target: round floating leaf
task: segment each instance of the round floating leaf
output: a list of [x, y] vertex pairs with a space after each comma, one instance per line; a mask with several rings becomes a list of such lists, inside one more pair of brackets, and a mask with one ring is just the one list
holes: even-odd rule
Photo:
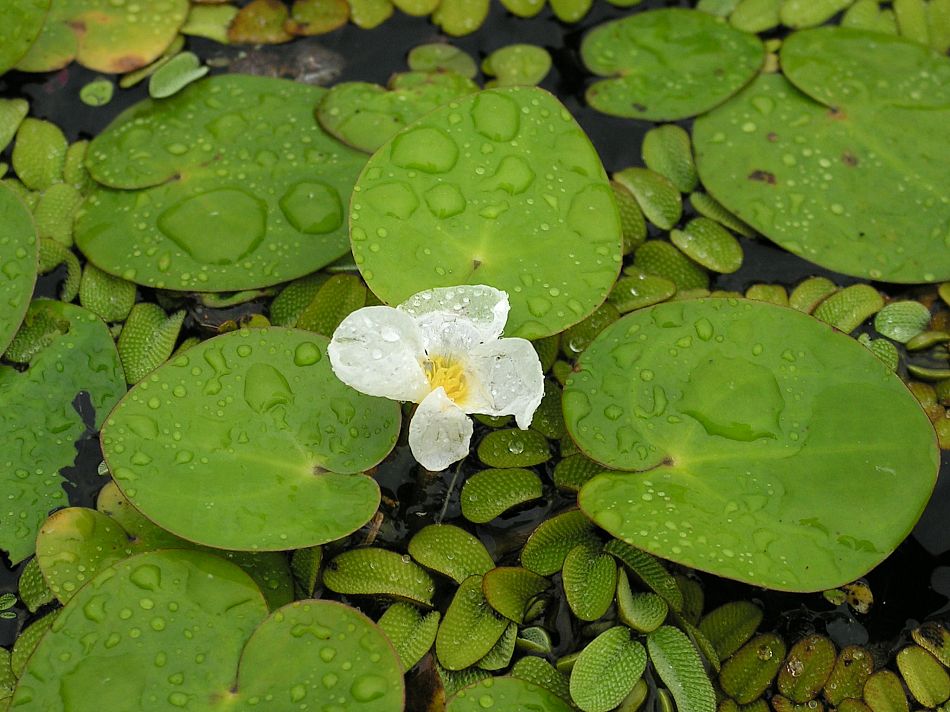
[[337, 84], [325, 94], [317, 107], [316, 116], [323, 128], [339, 140], [359, 150], [372, 153], [410, 123], [449, 101], [476, 91], [478, 87], [469, 79], [452, 71], [440, 72], [413, 72], [394, 75], [387, 88], [364, 82], [349, 82]]
[[694, 712], [714, 712], [716, 708], [716, 695], [696, 648], [683, 632], [671, 626], [663, 626], [646, 636], [650, 658], [660, 678], [672, 694], [678, 709]]
[[359, 472], [378, 463], [392, 449], [399, 431], [400, 413], [397, 403], [364, 395], [342, 384], [333, 374], [325, 354], [327, 340], [319, 335], [292, 329], [271, 328], [237, 331], [202, 342], [158, 368], [134, 387], [111, 415], [102, 436], [103, 451], [115, 480], [133, 505], [160, 526], [188, 540], [214, 547], [248, 550], [279, 550], [324, 544], [356, 530], [373, 516], [380, 498], [375, 481]]
[[431, 605], [435, 584], [431, 577], [407, 556], [402, 556], [394, 552], [377, 548], [361, 548], [343, 552], [327, 563], [323, 573], [323, 583], [328, 589], [337, 593], [352, 595], [382, 595], [400, 598], [427, 606]]
[[897, 675], [889, 670], [884, 669], [876, 672], [870, 676], [865, 684], [863, 695], [865, 702], [870, 709], [879, 712], [908, 712], [909, 707], [901, 680]]
[[452, 525], [429, 525], [417, 532], [408, 543], [408, 550], [411, 556], [422, 565], [447, 576], [460, 583], [470, 576], [484, 574], [495, 566], [493, 560], [482, 542], [467, 531]]
[[901, 650], [897, 656], [897, 664], [902, 677], [915, 699], [924, 707], [932, 708], [945, 702], [950, 696], [950, 678], [946, 670], [932, 654], [920, 646], [910, 645]]
[[293, 38], [292, 34], [285, 29], [285, 24], [290, 24], [288, 7], [280, 0], [252, 0], [247, 4], [243, 6], [229, 25], [227, 35], [229, 42], [241, 44], [277, 44], [289, 41]]
[[611, 115], [652, 120], [677, 120], [703, 113], [725, 101], [752, 79], [762, 64], [764, 52], [761, 42], [754, 36], [735, 30], [707, 13], [682, 9], [663, 9], [634, 14], [599, 26], [585, 36], [581, 46], [581, 54], [585, 65], [595, 74], [614, 78], [597, 82], [587, 89], [587, 102], [597, 110]]
[[[357, 184], [351, 208], [351, 239], [355, 259], [369, 287], [385, 302], [396, 304], [424, 289], [465, 284], [488, 284], [508, 292], [512, 304], [505, 335], [536, 339], [556, 333], [588, 316], [605, 298], [619, 271], [621, 252], [620, 222], [610, 187], [595, 149], [564, 107], [551, 95], [539, 89], [519, 87], [484, 91], [435, 110], [389, 141], [371, 158]], [[479, 150], [466, 150], [467, 143]]]
[[0, 5], [0, 14], [4, 19], [0, 29], [0, 76], [12, 68], [25, 54], [41, 32], [52, 0], [1, 0]]
[[470, 476], [463, 486], [460, 497], [463, 516], [470, 521], [477, 523], [489, 522], [509, 509], [542, 496], [542, 484], [538, 475], [532, 471], [518, 468], [510, 469], [487, 469]]
[[486, 75], [495, 77], [489, 86], [534, 86], [540, 83], [549, 72], [552, 65], [552, 59], [547, 50], [539, 46], [527, 44], [511, 44], [495, 50], [482, 62], [482, 70]]
[[468, 578], [460, 585], [445, 613], [436, 638], [436, 650], [439, 662], [448, 670], [461, 670], [474, 664], [486, 655], [497, 642], [508, 627], [508, 621], [493, 610], [482, 593], [482, 577], [476, 575]]
[[131, 701], [157, 710], [184, 707], [200, 712], [219, 710], [221, 698], [242, 709], [266, 699], [297, 705], [307, 700], [326, 700], [328, 682], [349, 710], [368, 712], [388, 712], [402, 707], [404, 691], [398, 658], [383, 633], [362, 614], [336, 601], [303, 601], [289, 604], [268, 617], [264, 601], [252, 580], [232, 564], [210, 554], [185, 551], [159, 551], [131, 557], [103, 571], [65, 607], [30, 659], [14, 695], [14, 705], [23, 710], [90, 712], [126, 708]]
[[23, 320], [29, 306], [37, 275], [39, 243], [33, 221], [27, 208], [12, 190], [0, 185], [0, 258], [0, 354], [6, 349]]
[[186, 86], [207, 74], [210, 69], [206, 66], [202, 66], [199, 57], [191, 52], [181, 52], [159, 67], [150, 77], [148, 89], [151, 97], [157, 99], [169, 97], [181, 90]]
[[38, 341], [30, 350], [28, 370], [19, 372], [9, 366], [0, 366], [0, 441], [8, 444], [0, 458], [0, 489], [5, 493], [4, 507], [0, 514], [0, 548], [8, 551], [12, 562], [17, 563], [33, 553], [38, 530], [50, 509], [67, 505], [67, 498], [59, 471], [73, 464], [77, 453], [75, 444], [91, 426], [97, 429], [125, 390], [125, 379], [112, 338], [106, 325], [92, 313], [77, 306], [48, 300], [35, 300], [29, 308], [19, 335], [36, 336]]
[[446, 712], [483, 712], [487, 707], [502, 710], [542, 710], [546, 712], [570, 712], [572, 708], [570, 704], [552, 692], [532, 682], [513, 677], [489, 677], [459, 691], [457, 695], [451, 698], [446, 707]]
[[[105, 73], [126, 73], [148, 65], [160, 56], [176, 37], [188, 14], [189, 4], [187, 0], [154, 0], [144, 3], [109, 0], [55, 0], [49, 5], [49, 12], [42, 30], [16, 67], [27, 72], [44, 72], [62, 68], [74, 59], [90, 69]], [[36, 6], [37, 0], [13, 0], [16, 5]]]
[[694, 261], [710, 270], [721, 273], [731, 273], [736, 271], [742, 266], [743, 252], [740, 243], [727, 230], [718, 223], [705, 217], [699, 217], [692, 220], [681, 230], [672, 230], [671, 241], [686, 255]]
[[784, 42], [781, 55], [784, 75], [763, 75], [732, 101], [695, 122], [694, 137], [699, 173], [706, 188], [731, 211], [782, 247], [822, 266], [847, 274], [891, 282], [933, 282], [950, 278], [950, 251], [945, 227], [950, 219], [950, 204], [945, 195], [945, 163], [936, 157], [950, 153], [950, 137], [943, 129], [950, 121], [950, 60], [912, 42], [875, 33], [830, 27], [794, 33]]
[[[582, 509], [612, 535], [660, 556], [724, 576], [784, 590], [824, 590], [858, 578], [888, 555], [909, 532], [931, 494], [938, 458], [929, 421], [899, 379], [862, 345], [801, 312], [757, 302], [729, 299], [708, 299], [666, 303], [632, 313], [606, 329], [583, 354], [563, 393], [567, 429], [589, 457], [622, 472], [598, 474], [583, 487], [579, 499]], [[901, 482], [901, 506], [894, 506], [892, 490], [894, 480]]]
[[93, 177], [106, 186], [95, 191], [76, 218], [76, 243], [89, 259], [101, 269], [139, 284], [175, 290], [235, 291], [271, 285], [313, 272], [347, 253], [344, 207], [365, 156], [342, 145], [324, 133], [312, 118], [313, 107], [326, 91], [320, 88], [278, 79], [240, 75], [221, 75], [197, 82], [167, 100], [145, 100], [124, 112], [90, 144], [87, 163]]
[[629, 693], [644, 672], [647, 659], [646, 652], [640, 643], [631, 639], [629, 629], [625, 626], [616, 626], [603, 632], [587, 645], [577, 658], [570, 675], [570, 691], [574, 702], [585, 712], [607, 712], [614, 709]]

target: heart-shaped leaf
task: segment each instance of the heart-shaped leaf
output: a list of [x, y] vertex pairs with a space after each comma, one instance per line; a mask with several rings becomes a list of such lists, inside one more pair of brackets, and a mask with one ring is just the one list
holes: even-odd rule
[[30, 302], [37, 275], [39, 241], [33, 221], [27, 208], [14, 192], [0, 185], [0, 224], [3, 228], [0, 238], [0, 321], [0, 354], [6, 349], [23, 320]]
[[950, 121], [950, 60], [912, 41], [845, 28], [828, 27], [794, 33], [783, 45], [781, 56], [784, 75], [763, 75], [732, 101], [696, 121], [694, 135], [698, 167], [704, 185], [723, 205], [782, 247], [826, 268], [861, 277], [891, 282], [930, 282], [950, 279], [950, 252], [946, 226], [950, 220], [950, 203], [945, 199], [946, 166], [939, 157], [950, 153], [950, 137], [944, 128]]
[[[633, 313], [607, 328], [581, 357], [564, 390], [565, 417], [571, 435], [591, 458], [623, 472], [602, 473], [585, 484], [579, 496], [582, 509], [612, 535], [657, 555], [724, 576], [784, 590], [823, 590], [856, 579], [886, 557], [913, 527], [933, 489], [939, 457], [930, 422], [899, 379], [862, 345], [803, 313], [764, 303], [730, 299], [708, 299], [666, 303]], [[901, 499], [895, 502], [892, 489], [900, 482]]]
[[68, 603], [29, 661], [11, 703], [22, 712], [94, 712], [129, 708], [159, 710], [182, 708], [203, 712], [252, 708], [264, 701], [274, 709], [296, 708], [307, 700], [338, 703], [355, 712], [395, 712], [403, 705], [404, 689], [399, 661], [386, 636], [364, 615], [338, 602], [309, 600], [289, 604], [268, 617], [265, 602], [252, 580], [234, 565], [208, 553], [193, 551], [160, 551], [133, 556], [106, 569]]
[[313, 118], [313, 107], [326, 90], [285, 80], [239, 75], [223, 75], [200, 80], [167, 100], [145, 100], [124, 112], [90, 144], [87, 164], [93, 177], [105, 186], [94, 192], [77, 217], [75, 241], [91, 262], [106, 271], [143, 285], [177, 290], [234, 291], [267, 286], [308, 274], [347, 253], [344, 208], [365, 155], [341, 144], [323, 132]]
[[35, 300], [29, 307], [20, 334], [39, 328], [43, 333], [25, 371], [19, 372], [10, 366], [0, 365], [0, 441], [8, 444], [0, 458], [0, 488], [5, 494], [3, 509], [0, 513], [0, 548], [7, 550], [14, 564], [33, 553], [37, 531], [50, 510], [68, 504], [59, 470], [72, 464], [76, 457], [76, 442], [91, 428], [97, 429], [125, 390], [125, 380], [114, 343], [105, 323], [89, 311], [77, 306], [49, 300]]
[[677, 120], [703, 113], [723, 102], [751, 80], [762, 64], [764, 52], [761, 42], [755, 36], [737, 30], [704, 12], [673, 8], [638, 13], [598, 26], [583, 39], [581, 54], [585, 65], [595, 74], [614, 78], [596, 82], [587, 90], [586, 97], [589, 104], [599, 111], [617, 116], [655, 120]]
[[539, 89], [519, 87], [484, 91], [457, 100], [431, 112], [378, 149], [360, 176], [351, 206], [351, 240], [355, 260], [369, 287], [385, 302], [396, 304], [425, 289], [463, 284], [488, 284], [508, 292], [512, 304], [505, 335], [534, 339], [556, 333], [586, 317], [604, 300], [619, 271], [621, 252], [620, 222], [610, 187], [596, 151], [569, 113], [553, 96]]
[[115, 480], [132, 504], [158, 525], [186, 539], [209, 546], [243, 550], [278, 550], [311, 546], [338, 539], [362, 526], [376, 511], [380, 494], [374, 479], [358, 473], [376, 464], [394, 447], [401, 419], [395, 402], [363, 395], [342, 384], [333, 374], [326, 356], [327, 338], [300, 330], [274, 328], [232, 332], [203, 342], [166, 363], [134, 387], [109, 418], [102, 435], [103, 451]]

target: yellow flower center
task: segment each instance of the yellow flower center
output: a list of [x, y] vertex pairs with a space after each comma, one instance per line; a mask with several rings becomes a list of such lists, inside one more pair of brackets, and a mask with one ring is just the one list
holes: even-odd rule
[[468, 394], [469, 386], [461, 363], [448, 357], [436, 356], [427, 359], [424, 365], [424, 369], [430, 385], [434, 391], [439, 387], [444, 388], [446, 395], [454, 402], [459, 405], [464, 402]]

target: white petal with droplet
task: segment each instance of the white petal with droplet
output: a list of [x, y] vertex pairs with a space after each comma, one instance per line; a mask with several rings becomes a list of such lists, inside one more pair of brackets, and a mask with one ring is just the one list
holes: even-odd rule
[[439, 387], [426, 396], [415, 412], [409, 426], [408, 442], [414, 457], [425, 469], [432, 471], [442, 471], [453, 463], [468, 456], [473, 429], [472, 420], [446, 394], [443, 388]]
[[429, 333], [430, 325], [435, 332], [439, 325], [449, 322], [468, 322], [479, 335], [479, 340], [484, 342], [496, 339], [500, 336], [507, 320], [510, 307], [507, 293], [485, 285], [460, 285], [457, 286], [427, 290], [414, 295], [397, 307], [415, 318], [425, 334]]
[[406, 313], [387, 306], [373, 306], [360, 309], [347, 316], [334, 333], [327, 350], [333, 371], [341, 381], [363, 393], [398, 400], [420, 402], [429, 391], [429, 384], [421, 364], [424, 357], [423, 337], [415, 321]]
[[469, 356], [469, 365], [472, 381], [468, 398], [460, 405], [468, 412], [495, 416], [513, 414], [522, 430], [528, 427], [544, 393], [543, 371], [537, 354], [530, 342], [520, 338], [508, 338], [488, 342], [473, 349]]

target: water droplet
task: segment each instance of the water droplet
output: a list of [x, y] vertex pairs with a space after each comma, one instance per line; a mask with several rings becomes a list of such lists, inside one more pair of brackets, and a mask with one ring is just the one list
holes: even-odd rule
[[298, 366], [308, 366], [317, 363], [322, 357], [322, 353], [318, 345], [312, 342], [303, 342], [296, 347], [294, 354], [294, 363]]

